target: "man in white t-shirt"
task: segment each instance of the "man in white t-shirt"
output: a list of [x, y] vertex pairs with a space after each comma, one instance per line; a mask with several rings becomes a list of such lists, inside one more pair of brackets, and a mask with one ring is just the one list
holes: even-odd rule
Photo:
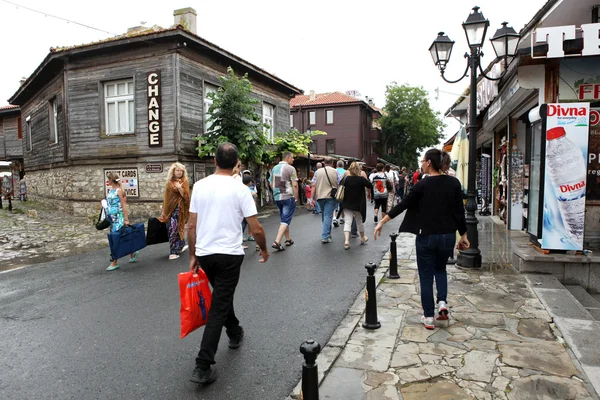
[[190, 270], [200, 267], [204, 270], [213, 288], [213, 297], [194, 371], [190, 381], [197, 383], [208, 384], [216, 381], [216, 369], [212, 368], [223, 325], [229, 338], [229, 347], [233, 349], [238, 348], [241, 344], [244, 333], [234, 312], [233, 300], [244, 256], [241, 224], [244, 217], [260, 249], [261, 258], [258, 262], [266, 262], [269, 257], [264, 230], [258, 220], [256, 206], [250, 191], [241, 181], [232, 178], [232, 171], [238, 161], [237, 147], [229, 142], [218, 145], [215, 159], [216, 169], [215, 173], [195, 183], [191, 198], [188, 228], [188, 241], [190, 253]]

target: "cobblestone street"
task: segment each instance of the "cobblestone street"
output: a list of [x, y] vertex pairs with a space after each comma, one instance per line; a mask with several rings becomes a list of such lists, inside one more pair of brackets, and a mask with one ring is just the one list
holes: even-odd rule
[[13, 212], [8, 212], [8, 202], [3, 199], [3, 207], [0, 211], [0, 271], [7, 270], [26, 265], [41, 263], [66, 256], [85, 253], [103, 248], [108, 246], [106, 231], [97, 231], [92, 221], [88, 221], [83, 217], [77, 217], [58, 212], [36, 202], [25, 202], [13, 201]]

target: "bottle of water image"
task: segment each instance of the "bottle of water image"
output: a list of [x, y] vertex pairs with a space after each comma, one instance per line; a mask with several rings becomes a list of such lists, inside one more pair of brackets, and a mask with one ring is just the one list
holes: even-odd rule
[[576, 241], [581, 243], [583, 239], [585, 208], [586, 176], [586, 163], [581, 151], [572, 141], [567, 138], [565, 128], [560, 126], [548, 130], [546, 135], [547, 141], [546, 168], [551, 179], [558, 202], [558, 206], [565, 229]]

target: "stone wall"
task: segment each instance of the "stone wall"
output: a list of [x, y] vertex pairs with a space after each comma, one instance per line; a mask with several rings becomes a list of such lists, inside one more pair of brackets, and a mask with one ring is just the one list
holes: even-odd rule
[[[112, 165], [92, 165], [63, 167], [41, 170], [27, 171], [28, 196], [31, 200], [38, 201], [56, 208], [63, 212], [87, 218], [91, 221], [97, 218], [100, 208], [100, 202], [105, 196], [105, 179], [104, 175], [105, 169], [118, 170], [137, 168], [137, 179], [138, 197], [128, 195], [127, 200], [131, 222], [144, 222], [150, 217], [159, 215], [169, 168], [172, 162], [163, 163], [163, 172], [157, 173], [146, 173], [146, 163], [123, 164], [118, 166]], [[183, 163], [186, 167], [189, 183], [193, 184], [193, 163]]]

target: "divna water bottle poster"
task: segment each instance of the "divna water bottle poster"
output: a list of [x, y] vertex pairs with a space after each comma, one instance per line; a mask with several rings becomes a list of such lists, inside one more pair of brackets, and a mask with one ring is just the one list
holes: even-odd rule
[[545, 179], [542, 237], [542, 248], [554, 250], [583, 250], [583, 239], [584, 231], [589, 127], [590, 108], [588, 103], [547, 104]]

